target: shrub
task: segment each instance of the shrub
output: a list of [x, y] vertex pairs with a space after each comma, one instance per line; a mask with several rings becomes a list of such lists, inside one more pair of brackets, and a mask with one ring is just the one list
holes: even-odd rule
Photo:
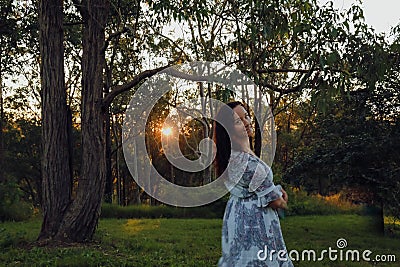
[[313, 195], [308, 195], [305, 191], [288, 187], [288, 190], [286, 190], [289, 196], [289, 209], [284, 213], [287, 215], [323, 215], [346, 214], [359, 214], [363, 213], [363, 207], [359, 205], [352, 204], [351, 202], [343, 200], [340, 193], [333, 195], [329, 196]]
[[18, 188], [17, 184], [12, 182], [0, 183], [0, 221], [20, 221], [28, 219], [33, 213], [33, 206], [30, 204], [21, 200], [20, 197], [22, 194], [21, 190]]
[[189, 208], [176, 207], [164, 205], [153, 206], [147, 205], [135, 205], [127, 206], [123, 207], [115, 204], [103, 203], [102, 208], [101, 214], [101, 218], [222, 218], [225, 206], [225, 203], [221, 200], [205, 206]]
[[29, 219], [32, 216], [33, 212], [33, 208], [31, 204], [21, 201], [17, 202], [16, 202], [9, 205], [5, 205], [1, 204], [0, 209], [0, 221], [21, 221]]

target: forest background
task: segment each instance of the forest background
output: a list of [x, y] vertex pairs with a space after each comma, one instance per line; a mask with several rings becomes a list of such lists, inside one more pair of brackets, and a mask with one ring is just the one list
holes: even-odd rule
[[[308, 198], [315, 204], [321, 199], [337, 199], [337, 205], [361, 205], [368, 210], [376, 209], [382, 232], [384, 216], [400, 219], [400, 140], [399, 115], [400, 25], [394, 26], [389, 34], [378, 34], [365, 23], [362, 9], [357, 3], [345, 10], [336, 10], [331, 2], [320, 7], [316, 1], [281, 0], [277, 1], [107, 1], [103, 0], [39, 1], [1, 0], [0, 41], [0, 220], [25, 219], [37, 212], [44, 218], [38, 241], [84, 242], [92, 239], [100, 216], [102, 203], [113, 203], [121, 206], [136, 205], [163, 206], [147, 195], [135, 182], [125, 163], [122, 148], [122, 127], [126, 108], [134, 92], [145, 80], [166, 67], [192, 61], [215, 61], [237, 68], [252, 79], [269, 101], [276, 125], [277, 145], [273, 168], [276, 183], [285, 184], [294, 199]], [[185, 99], [201, 97], [218, 99], [225, 102], [237, 98], [225, 88], [204, 88], [200, 86], [184, 93], [170, 91], [154, 108], [146, 125], [146, 141], [152, 163], [167, 179], [181, 185], [190, 186], [202, 185], [215, 178], [209, 169], [188, 175], [170, 164], [160, 148], [163, 121], [170, 110]], [[197, 144], [210, 133], [204, 130], [209, 121], [192, 120], [180, 134], [181, 149], [190, 160], [198, 157]], [[311, 205], [308, 201], [294, 202], [288, 214], [305, 214]], [[206, 216], [215, 212], [219, 217], [226, 197], [198, 213]], [[189, 216], [201, 208], [193, 208], [181, 213]], [[103, 211], [118, 210], [116, 206], [104, 205]]]

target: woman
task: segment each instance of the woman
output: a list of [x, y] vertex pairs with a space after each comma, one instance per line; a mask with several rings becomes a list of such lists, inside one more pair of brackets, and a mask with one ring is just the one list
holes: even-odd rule
[[223, 175], [230, 192], [230, 197], [227, 203], [223, 220], [222, 237], [222, 256], [219, 260], [218, 266], [236, 267], [255, 266], [266, 266], [271, 267], [294, 266], [289, 258], [282, 235], [277, 211], [278, 207], [286, 210], [288, 198], [286, 192], [279, 186], [274, 185], [271, 168], [251, 151], [249, 137], [253, 135], [250, 116], [241, 102], [231, 102], [221, 108], [216, 117], [215, 130], [214, 136], [217, 150], [216, 158], [217, 176]]

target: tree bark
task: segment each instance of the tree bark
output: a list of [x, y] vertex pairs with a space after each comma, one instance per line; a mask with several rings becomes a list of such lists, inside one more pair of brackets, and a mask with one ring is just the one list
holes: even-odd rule
[[106, 180], [105, 184], [104, 201], [107, 203], [112, 203], [113, 187], [112, 162], [111, 159], [112, 156], [111, 149], [112, 140], [111, 142], [111, 133], [110, 129], [111, 125], [111, 116], [109, 110], [110, 109], [107, 109], [105, 121], [105, 139], [106, 145], [105, 149], [106, 157]]
[[44, 217], [41, 230], [38, 239], [40, 240], [51, 239], [57, 234], [59, 227], [63, 220], [63, 215], [70, 203], [71, 199], [71, 177], [69, 147], [68, 124], [68, 114], [64, 76], [63, 18], [63, 0], [41, 0], [39, 8], [39, 23], [40, 29], [39, 33], [41, 61], [42, 109], [42, 160], [41, 164], [42, 172], [42, 204]]
[[[3, 109], [3, 94], [2, 73], [0, 68], [0, 183], [1, 183], [5, 182], [4, 171], [4, 152], [3, 125], [4, 114]], [[1, 69], [1, 65], [0, 67]]]
[[105, 44], [105, 27], [107, 19], [109, 7], [109, 2], [104, 0], [87, 0], [81, 2], [81, 13], [84, 21], [83, 36], [82, 74], [82, 104], [81, 108], [82, 112], [81, 116], [82, 144], [82, 162], [80, 178], [79, 177], [76, 198], [67, 212], [57, 234], [57, 239], [69, 242], [82, 242], [91, 240], [95, 231], [99, 219], [102, 197], [104, 192], [106, 175], [105, 124], [105, 109], [102, 108], [103, 94], [103, 74], [105, 63], [105, 57], [103, 48]]
[[112, 165], [111, 162], [111, 142], [110, 121], [110, 116], [108, 113], [106, 120], [106, 185], [104, 195], [104, 201], [107, 203], [112, 203], [113, 187]]
[[[104, 201], [107, 203], [112, 203], [113, 191], [113, 186], [112, 163], [112, 153], [111, 148], [112, 144], [111, 133], [110, 127], [113, 127], [111, 121], [111, 110], [109, 106], [103, 106], [105, 112], [105, 130], [106, 146], [105, 150], [106, 156], [106, 179], [104, 197]], [[113, 63], [111, 63], [111, 67], [109, 68], [105, 65], [105, 81], [104, 92], [106, 96], [110, 93], [110, 89], [112, 82], [112, 67]], [[111, 62], [113, 62], [115, 57], [116, 52], [114, 49]]]

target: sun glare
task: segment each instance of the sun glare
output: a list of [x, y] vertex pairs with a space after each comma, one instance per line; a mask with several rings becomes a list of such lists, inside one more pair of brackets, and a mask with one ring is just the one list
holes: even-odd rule
[[172, 133], [172, 128], [170, 127], [166, 127], [168, 128], [163, 128], [162, 130], [162, 134], [166, 136], [173, 134]]

